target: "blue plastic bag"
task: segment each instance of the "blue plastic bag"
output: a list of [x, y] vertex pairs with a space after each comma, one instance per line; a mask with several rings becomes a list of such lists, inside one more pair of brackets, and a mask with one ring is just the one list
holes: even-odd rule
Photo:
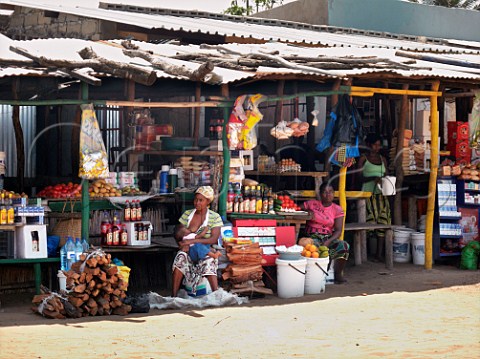
[[47, 237], [47, 249], [48, 257], [57, 257], [58, 255], [57, 251], [59, 246], [60, 240], [60, 236], [59, 236], [52, 235]]

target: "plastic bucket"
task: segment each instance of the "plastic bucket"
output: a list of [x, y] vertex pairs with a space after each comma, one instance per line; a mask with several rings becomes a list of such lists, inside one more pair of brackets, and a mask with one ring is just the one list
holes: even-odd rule
[[398, 229], [394, 230], [393, 247], [393, 261], [400, 263], [406, 263], [411, 261], [411, 254], [410, 250], [411, 240], [411, 235], [414, 231], [410, 229], [407, 228], [403, 229]]
[[307, 262], [305, 280], [305, 294], [316, 294], [323, 293], [325, 290], [326, 275], [328, 274], [327, 270], [329, 261], [329, 257], [324, 258], [307, 258]]
[[387, 196], [391, 196], [396, 194], [396, 177], [392, 176], [386, 176], [381, 178], [381, 183], [377, 185], [382, 192], [382, 195]]
[[334, 262], [332, 262], [330, 267], [328, 271], [328, 275], [326, 277], [326, 283], [327, 285], [334, 284]]
[[305, 272], [307, 264], [307, 260], [305, 259], [291, 261], [278, 259], [275, 260], [277, 272], [277, 293], [279, 298], [294, 298], [304, 296], [305, 278]]
[[413, 264], [418, 265], [424, 265], [425, 263], [425, 234], [423, 233], [417, 232], [411, 234], [412, 251], [413, 257]]

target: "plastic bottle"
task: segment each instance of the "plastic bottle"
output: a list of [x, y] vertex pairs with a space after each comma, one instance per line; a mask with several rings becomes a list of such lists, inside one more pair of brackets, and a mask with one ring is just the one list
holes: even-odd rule
[[13, 205], [12, 194], [9, 194], [9, 197], [7, 203], [7, 224], [14, 224], [14, 209]]
[[107, 237], [108, 231], [111, 226], [110, 217], [107, 211], [104, 211], [103, 216], [101, 223], [101, 233], [102, 243], [106, 245], [108, 242]]
[[66, 244], [64, 244], [60, 249], [60, 257], [61, 269], [62, 271], [66, 271], [68, 270], [67, 253]]
[[142, 219], [142, 209], [140, 203], [140, 202], [138, 199], [136, 202], [136, 219], [137, 221], [141, 221]]
[[162, 165], [160, 175], [160, 188], [159, 192], [162, 194], [168, 193], [168, 175], [170, 168], [168, 165]]
[[70, 269], [72, 265], [72, 264], [76, 262], [75, 244], [70, 236], [69, 238], [68, 236], [66, 244], [67, 258], [67, 263], [68, 269]]
[[82, 244], [83, 252], [87, 252], [90, 246], [89, 245], [85, 238], [83, 238], [81, 242]]
[[124, 246], [128, 245], [128, 234], [126, 226], [126, 224], [122, 224], [121, 227], [120, 244], [120, 245]]
[[114, 217], [112, 227], [112, 244], [115, 246], [119, 245], [120, 243], [121, 227], [116, 215], [114, 215]]
[[75, 255], [76, 261], [79, 261], [80, 259], [80, 257], [83, 252], [83, 247], [80, 238], [76, 238], [75, 245]]
[[125, 204], [124, 213], [124, 221], [127, 222], [131, 221], [131, 209], [130, 202], [127, 200]]
[[170, 193], [174, 193], [175, 192], [175, 188], [177, 188], [178, 184], [178, 174], [177, 169], [171, 169], [169, 170], [168, 181], [168, 188]]

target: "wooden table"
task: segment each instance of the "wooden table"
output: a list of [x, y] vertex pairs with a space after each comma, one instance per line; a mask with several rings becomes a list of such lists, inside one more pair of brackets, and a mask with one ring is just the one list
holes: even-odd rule
[[299, 233], [302, 225], [305, 225], [308, 220], [312, 219], [312, 215], [311, 214], [291, 215], [285, 215], [281, 214], [282, 218], [276, 220], [278, 225], [279, 224], [283, 224], [292, 225], [292, 223], [295, 227], [295, 232], [297, 241], [298, 239]]
[[12, 265], [21, 264], [33, 264], [34, 270], [35, 284], [35, 288], [36, 294], [40, 294], [41, 276], [41, 263], [53, 263], [60, 262], [60, 258], [56, 257], [54, 258], [49, 258], [27, 259], [18, 258], [16, 259], [0, 259], [0, 265], [5, 264], [14, 264]]
[[399, 226], [378, 224], [366, 223], [346, 223], [344, 230], [347, 231], [354, 231], [354, 245], [355, 265], [360, 265], [367, 260], [366, 230], [385, 229], [385, 267], [390, 270], [393, 269], [393, 229], [401, 227]]

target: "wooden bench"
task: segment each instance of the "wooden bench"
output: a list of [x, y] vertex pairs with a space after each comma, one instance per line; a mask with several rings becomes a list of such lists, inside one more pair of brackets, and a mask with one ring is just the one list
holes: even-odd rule
[[36, 294], [40, 294], [41, 276], [41, 263], [51, 263], [60, 262], [60, 258], [55, 257], [53, 258], [49, 258], [27, 259], [23, 259], [19, 258], [15, 259], [0, 259], [0, 265], [5, 264], [5, 265], [10, 264], [14, 265], [21, 264], [33, 264], [34, 272], [35, 284], [35, 288]]
[[393, 269], [393, 229], [394, 229], [400, 226], [367, 223], [346, 223], [344, 230], [347, 231], [354, 231], [354, 245], [355, 265], [361, 265], [362, 263], [367, 261], [367, 255], [366, 232], [367, 230], [385, 229], [385, 267], [390, 270]]

